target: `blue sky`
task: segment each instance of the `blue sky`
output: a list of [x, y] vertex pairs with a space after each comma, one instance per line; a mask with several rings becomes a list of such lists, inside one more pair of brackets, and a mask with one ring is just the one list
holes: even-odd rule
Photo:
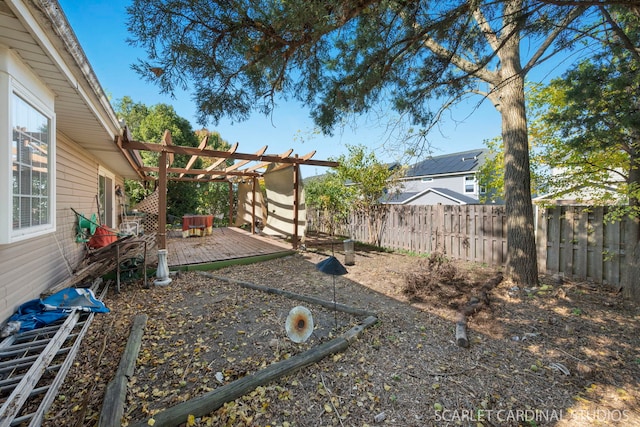
[[[191, 122], [194, 129], [200, 128], [195, 119], [195, 104], [188, 92], [178, 92], [175, 99], [161, 94], [156, 86], [144, 82], [129, 66], [139, 58], [144, 58], [144, 51], [133, 48], [127, 44], [126, 10], [129, 0], [96, 0], [79, 4], [76, 0], [59, 0], [61, 5], [103, 88], [112, 101], [128, 96], [149, 106], [161, 103], [171, 104], [178, 114]], [[313, 159], [325, 160], [346, 153], [345, 145], [361, 144], [370, 147], [381, 161], [395, 161], [398, 155], [384, 143], [388, 137], [384, 123], [365, 117], [357, 119], [355, 124], [337, 130], [333, 138], [315, 132], [308, 110], [296, 103], [280, 102], [270, 118], [257, 113], [247, 121], [236, 123], [224, 120], [217, 125], [209, 124], [208, 129], [218, 131], [227, 142], [239, 142], [238, 152], [251, 153], [268, 144], [268, 153], [281, 153], [293, 147], [295, 153], [302, 155], [314, 150], [318, 151]], [[484, 141], [500, 135], [500, 117], [497, 111], [486, 101], [476, 108], [480, 98], [475, 97], [454, 110], [445, 114], [441, 125], [430, 134], [429, 140], [434, 149], [433, 156], [477, 148], [484, 146]], [[305, 177], [325, 172], [322, 168], [306, 166], [301, 169]]]

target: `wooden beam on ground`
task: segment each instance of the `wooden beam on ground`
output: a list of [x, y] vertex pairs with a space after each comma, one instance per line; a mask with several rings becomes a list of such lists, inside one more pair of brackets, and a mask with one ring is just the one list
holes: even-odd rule
[[455, 332], [456, 342], [458, 346], [466, 348], [469, 344], [466, 331], [467, 319], [479, 311], [489, 306], [489, 302], [488, 293], [494, 288], [503, 280], [503, 274], [499, 271], [493, 278], [487, 280], [480, 290], [479, 294], [470, 297], [468, 303], [458, 311], [456, 321], [456, 330]]
[[334, 302], [335, 301], [328, 301], [318, 298], [310, 296], [298, 294], [290, 291], [275, 288], [267, 287], [249, 282], [241, 281], [221, 276], [217, 276], [211, 273], [205, 272], [199, 272], [198, 274], [214, 279], [237, 285], [245, 288], [285, 297], [291, 299], [317, 305], [330, 309], [358, 316], [373, 316], [377, 314], [371, 311]]
[[131, 329], [130, 335], [114, 379], [107, 385], [98, 427], [119, 427], [124, 413], [128, 381], [133, 375], [137, 357], [141, 347], [142, 338], [148, 317], [146, 314], [135, 315]]
[[[376, 323], [378, 318], [371, 316], [341, 336], [313, 348], [302, 353], [273, 364], [259, 371], [253, 375], [248, 375], [233, 382], [224, 385], [212, 391], [169, 408], [153, 416], [153, 425], [157, 427], [174, 426], [186, 423], [189, 415], [196, 417], [202, 417], [216, 410], [226, 403], [241, 397], [257, 387], [271, 382], [290, 374], [319, 361], [328, 356], [346, 350], [354, 339], [358, 337], [364, 329]], [[145, 427], [149, 425], [149, 420], [143, 420], [129, 425], [133, 427]]]

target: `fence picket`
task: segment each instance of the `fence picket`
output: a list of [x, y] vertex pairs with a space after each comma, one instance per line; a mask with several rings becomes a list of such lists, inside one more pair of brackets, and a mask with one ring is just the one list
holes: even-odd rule
[[[465, 205], [461, 206], [447, 205], [397, 206], [391, 204], [381, 236], [382, 246], [390, 249], [405, 250], [420, 254], [428, 254], [435, 251], [444, 251], [452, 258], [498, 266], [502, 266], [506, 261], [506, 218], [503, 206], [487, 205]], [[625, 270], [625, 220], [614, 223], [604, 223], [606, 209], [600, 207], [557, 206], [550, 208], [539, 208], [536, 215], [536, 239], [538, 266], [541, 273], [560, 274], [576, 280], [588, 280], [617, 287]], [[336, 233], [363, 242], [369, 242], [369, 231], [366, 217], [362, 212], [351, 213], [345, 224], [336, 224]], [[308, 224], [312, 224], [315, 231], [327, 232], [326, 226], [319, 213], [307, 207]]]

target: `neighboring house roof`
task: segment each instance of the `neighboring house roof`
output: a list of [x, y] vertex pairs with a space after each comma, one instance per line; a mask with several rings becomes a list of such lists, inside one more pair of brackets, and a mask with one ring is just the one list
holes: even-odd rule
[[434, 193], [459, 204], [474, 204], [478, 203], [476, 199], [473, 198], [446, 188], [429, 188], [419, 192], [406, 192], [395, 194], [388, 198], [384, 198], [381, 202], [391, 204], [405, 204], [424, 196], [429, 193]]
[[410, 167], [405, 174], [405, 179], [418, 177], [440, 175], [455, 174], [476, 171], [482, 163], [483, 157], [487, 155], [488, 149], [475, 149], [472, 150], [428, 158]]
[[611, 197], [610, 203], [613, 204], [619, 203], [624, 198], [614, 186], [609, 185], [605, 185], [597, 189], [588, 185], [579, 184], [564, 191], [558, 191], [551, 193], [542, 194], [533, 198], [534, 203], [546, 202], [565, 203], [579, 202], [581, 204], [592, 204], [594, 203], [593, 199], [600, 196], [605, 193], [609, 193]]
[[116, 138], [122, 131], [116, 115], [63, 12], [57, 1], [37, 0], [5, 0], [0, 3], [0, 44], [10, 47], [55, 94], [56, 128], [99, 159], [102, 164], [113, 172], [128, 178], [137, 179], [138, 175], [116, 143]]
[[380, 200], [381, 203], [394, 204], [403, 204], [416, 197], [421, 192], [404, 192], [402, 193], [396, 193], [391, 195], [387, 195], [383, 196]]

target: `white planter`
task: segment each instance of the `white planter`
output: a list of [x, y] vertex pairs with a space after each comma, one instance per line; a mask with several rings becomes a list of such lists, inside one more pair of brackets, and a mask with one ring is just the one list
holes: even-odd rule
[[169, 276], [169, 271], [167, 261], [167, 249], [158, 249], [158, 265], [156, 273], [156, 280], [154, 281], [154, 285], [159, 286], [166, 286], [172, 282], [172, 280]]

